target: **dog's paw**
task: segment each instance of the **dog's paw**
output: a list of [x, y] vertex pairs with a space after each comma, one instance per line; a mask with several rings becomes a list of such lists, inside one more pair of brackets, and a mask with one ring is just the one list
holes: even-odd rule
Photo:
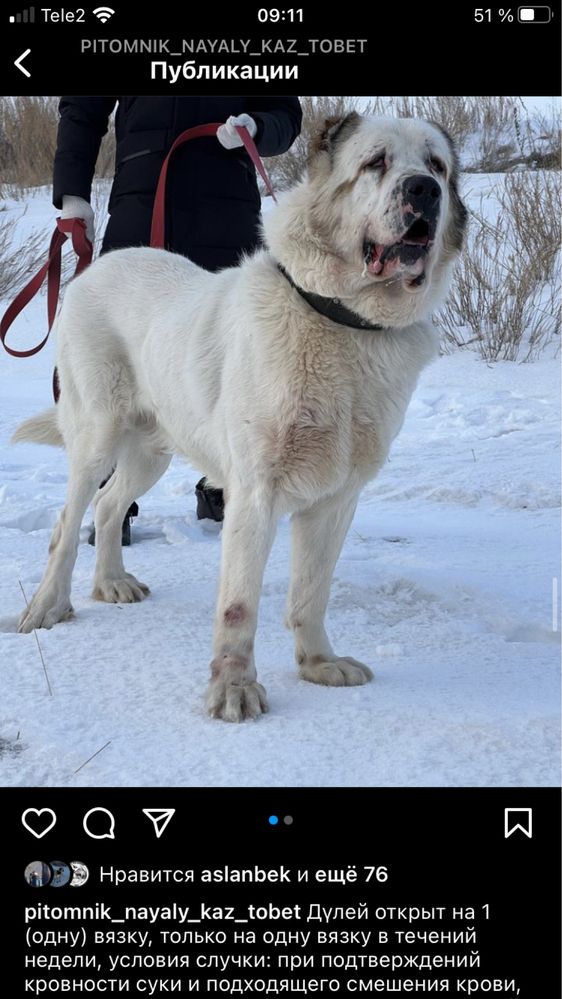
[[319, 656], [314, 656], [301, 663], [299, 669], [299, 675], [304, 679], [310, 682], [330, 686], [353, 686], [362, 685], [373, 679], [373, 673], [366, 665], [350, 657], [338, 657], [328, 661]]
[[127, 573], [122, 578], [116, 579], [107, 579], [95, 581], [92, 596], [95, 600], [113, 603], [129, 603], [142, 601], [150, 592], [149, 588], [143, 583], [139, 581], [132, 575]]
[[20, 617], [18, 625], [18, 633], [26, 634], [40, 628], [49, 629], [56, 624], [71, 618], [74, 612], [69, 600], [66, 596], [53, 597], [48, 594], [42, 595], [39, 590]]
[[211, 717], [230, 722], [241, 722], [248, 719], [256, 719], [268, 710], [266, 694], [264, 687], [256, 681], [242, 682], [230, 681], [226, 678], [220, 677], [212, 680], [209, 686], [207, 696], [207, 708]]

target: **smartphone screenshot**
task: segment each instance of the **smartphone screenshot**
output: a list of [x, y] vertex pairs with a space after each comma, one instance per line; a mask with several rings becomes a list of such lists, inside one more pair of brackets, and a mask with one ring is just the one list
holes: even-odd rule
[[7, 995], [332, 994], [491, 996], [552, 999], [560, 994], [560, 418], [561, 186], [560, 5], [480, 8], [463, 3], [411, 7], [125, 6], [4, 6], [1, 17], [0, 176], [0, 810], [4, 851], [5, 991]]

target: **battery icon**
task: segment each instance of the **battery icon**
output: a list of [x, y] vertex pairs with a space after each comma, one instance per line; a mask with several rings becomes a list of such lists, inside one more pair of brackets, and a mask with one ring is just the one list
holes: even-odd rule
[[518, 20], [523, 23], [549, 23], [551, 19], [551, 9], [547, 6], [535, 6], [531, 7], [518, 7]]

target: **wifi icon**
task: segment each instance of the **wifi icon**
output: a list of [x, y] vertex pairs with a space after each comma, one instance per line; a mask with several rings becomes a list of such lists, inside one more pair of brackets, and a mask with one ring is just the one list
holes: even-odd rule
[[112, 17], [115, 12], [114, 10], [108, 7], [99, 7], [93, 10], [93, 14], [103, 23], [105, 23]]

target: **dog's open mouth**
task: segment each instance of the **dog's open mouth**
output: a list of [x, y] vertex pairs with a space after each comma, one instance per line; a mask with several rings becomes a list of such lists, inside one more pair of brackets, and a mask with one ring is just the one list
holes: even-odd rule
[[400, 239], [392, 244], [383, 244], [368, 240], [363, 243], [364, 259], [369, 272], [378, 276], [388, 277], [400, 267], [405, 270], [416, 272], [411, 284], [415, 286], [423, 284], [424, 276], [423, 261], [433, 244], [434, 228], [422, 217], [415, 219]]

